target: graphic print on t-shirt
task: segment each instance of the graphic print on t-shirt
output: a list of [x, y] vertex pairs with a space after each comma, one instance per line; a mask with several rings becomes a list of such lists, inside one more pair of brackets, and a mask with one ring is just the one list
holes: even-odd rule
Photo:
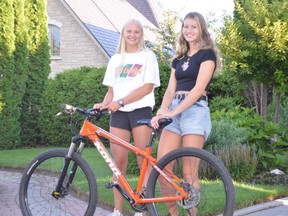
[[118, 67], [115, 72], [115, 74], [116, 78], [120, 78], [133, 77], [137, 76], [137, 74], [141, 74], [142, 72], [141, 67], [142, 69], [142, 64], [127, 64], [123, 67]]

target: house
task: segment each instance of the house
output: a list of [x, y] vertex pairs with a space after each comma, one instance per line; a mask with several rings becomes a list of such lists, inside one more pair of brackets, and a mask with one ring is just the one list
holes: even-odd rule
[[143, 24], [145, 33], [145, 40], [155, 42], [155, 34], [144, 26], [154, 29], [158, 27], [159, 14], [160, 10], [157, 0], [47, 0], [47, 9], [49, 30], [49, 34], [51, 61], [51, 72], [50, 77], [53, 78], [56, 74], [68, 69], [84, 66], [92, 66], [99, 67], [106, 66], [110, 58], [115, 52], [118, 45], [121, 30], [124, 23], [131, 18], [137, 19]]

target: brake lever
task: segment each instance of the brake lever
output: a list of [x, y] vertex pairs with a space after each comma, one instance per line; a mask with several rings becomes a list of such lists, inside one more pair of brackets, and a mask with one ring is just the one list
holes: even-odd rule
[[57, 117], [63, 114], [62, 110], [61, 112], [58, 113], [54, 116]]
[[73, 106], [66, 104], [60, 104], [60, 107], [64, 110], [60, 112], [55, 115], [55, 117], [57, 117], [64, 114], [71, 115], [75, 112], [75, 110]]

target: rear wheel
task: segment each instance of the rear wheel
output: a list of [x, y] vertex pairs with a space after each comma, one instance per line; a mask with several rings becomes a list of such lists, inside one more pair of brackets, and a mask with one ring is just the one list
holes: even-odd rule
[[[235, 201], [235, 195], [233, 183], [229, 173], [228, 172], [222, 161], [212, 154], [202, 149], [189, 147], [187, 148], [180, 148], [173, 151], [164, 156], [157, 164], [157, 165], [164, 173], [172, 178], [174, 182], [188, 192], [188, 199], [183, 199], [179, 201], [157, 202], [148, 204], [148, 208], [149, 214], [153, 216], [163, 215], [177, 215], [181, 216], [192, 215], [213, 215], [222, 214], [225, 216], [232, 216], [234, 211]], [[148, 181], [147, 192], [147, 198], [168, 197], [174, 197], [179, 195], [179, 192], [174, 189], [162, 175], [154, 168], [151, 173]], [[171, 176], [171, 170], [176, 177], [177, 178]]]
[[[33, 216], [38, 215], [56, 216], [61, 215], [74, 215], [80, 216], [85, 215], [89, 216], [93, 215], [96, 208], [98, 198], [97, 195], [97, 189], [96, 180], [93, 172], [90, 167], [86, 162], [79, 154], [75, 153], [72, 154], [70, 163], [59, 194], [52, 196], [53, 191], [55, 191], [65, 160], [66, 155], [68, 154], [68, 150], [58, 148], [56, 149], [49, 150], [39, 155], [34, 159], [31, 162], [24, 172], [20, 183], [19, 196], [20, 207], [23, 215]], [[69, 174], [72, 169], [73, 164], [77, 164], [77, 168], [76, 173], [71, 184], [68, 184]]]

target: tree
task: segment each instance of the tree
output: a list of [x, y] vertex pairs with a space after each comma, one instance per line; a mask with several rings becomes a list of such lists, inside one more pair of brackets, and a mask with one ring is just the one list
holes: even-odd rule
[[154, 44], [148, 44], [148, 48], [149, 47], [156, 53], [159, 62], [167, 63], [170, 61], [175, 49], [177, 37], [176, 26], [178, 20], [179, 22], [179, 17], [177, 13], [172, 11], [165, 11], [164, 14], [163, 18], [164, 17], [163, 21], [159, 22], [159, 27], [158, 29], [154, 29], [150, 28], [150, 30], [154, 32], [156, 35], [156, 43]]
[[14, 64], [13, 81], [13, 85], [12, 89], [13, 91], [13, 95], [12, 100], [14, 101], [15, 107], [13, 114], [18, 123], [14, 126], [17, 127], [15, 135], [17, 134], [17, 140], [13, 140], [15, 142], [10, 144], [15, 148], [20, 145], [20, 130], [21, 132], [20, 123], [20, 106], [25, 90], [27, 78], [28, 68], [27, 69], [28, 63], [27, 36], [27, 32], [25, 27], [24, 4], [24, 0], [14, 0], [13, 6], [15, 19], [14, 22], [15, 47], [14, 58]]
[[[283, 0], [234, 0], [235, 8], [234, 19], [227, 17], [224, 28], [219, 36], [218, 46], [221, 50], [224, 61], [224, 65], [227, 71], [235, 74], [239, 82], [248, 84], [247, 87], [252, 87], [253, 94], [251, 95], [252, 104], [262, 116], [267, 117], [267, 104], [272, 102], [273, 97], [279, 102], [282, 96], [288, 89], [287, 85], [288, 69], [287, 57], [288, 49], [288, 22], [287, 24], [288, 15], [287, 10], [288, 6], [288, 2]], [[274, 109], [279, 112], [278, 108]]]
[[0, 3], [0, 72], [1, 76], [0, 81], [0, 103], [1, 107], [0, 118], [0, 147], [11, 147], [13, 143], [19, 141], [18, 130], [19, 132], [19, 125], [18, 120], [15, 114], [17, 111], [17, 104], [13, 97], [14, 95], [13, 88], [13, 84], [15, 79], [14, 74], [14, 55], [15, 47], [14, 40], [15, 42], [14, 27], [14, 16], [13, 1], [9, 0], [1, 0]]
[[[14, 56], [15, 68], [14, 77], [15, 77], [14, 81], [14, 85], [13, 89], [14, 93], [14, 97], [18, 104], [17, 107], [20, 107], [20, 103], [24, 94], [26, 85], [28, 69], [28, 60], [27, 37], [27, 32], [25, 24], [26, 18], [25, 20], [24, 9], [24, 0], [14, 0], [14, 5], [13, 3], [15, 18], [14, 30], [15, 38], [15, 49]], [[19, 119], [20, 115], [20, 111], [18, 108], [17, 117]]]
[[37, 122], [38, 120], [40, 109], [40, 102], [50, 71], [50, 61], [48, 37], [48, 28], [46, 8], [46, 1], [40, 0], [26, 0], [25, 5], [25, 16], [27, 19], [27, 24], [28, 34], [27, 43], [29, 55], [28, 74], [28, 78], [26, 84], [26, 89], [21, 105], [21, 116], [20, 120], [21, 126], [21, 139], [23, 145], [33, 145], [37, 144], [40, 140], [39, 127]]

